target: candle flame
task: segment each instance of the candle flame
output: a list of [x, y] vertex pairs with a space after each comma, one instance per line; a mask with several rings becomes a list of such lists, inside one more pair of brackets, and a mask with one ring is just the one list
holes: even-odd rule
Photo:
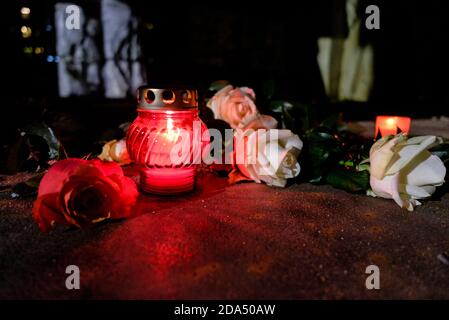
[[179, 131], [178, 129], [174, 129], [173, 121], [174, 120], [170, 118], [168, 119], [167, 120], [167, 129], [166, 136], [169, 141], [175, 141], [177, 140], [179, 135]]
[[386, 124], [388, 128], [396, 128], [396, 125], [397, 119], [393, 117], [391, 117], [386, 120]]

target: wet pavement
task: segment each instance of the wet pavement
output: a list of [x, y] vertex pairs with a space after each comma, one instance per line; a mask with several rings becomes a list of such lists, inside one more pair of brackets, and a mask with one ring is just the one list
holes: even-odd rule
[[[249, 183], [228, 186], [225, 178], [207, 175], [199, 180], [197, 190], [192, 194], [180, 197], [139, 196], [138, 217], [127, 220], [104, 224], [85, 230], [58, 228], [49, 234], [41, 234], [31, 216], [33, 198], [11, 200], [8, 193], [3, 189], [0, 198], [0, 298], [103, 299], [339, 299], [363, 298], [374, 299], [449, 298], [449, 266], [438, 255], [449, 250], [449, 193], [428, 202], [411, 213], [401, 209], [392, 201], [351, 194], [325, 186], [315, 186], [308, 184], [293, 185], [284, 189], [271, 188], [261, 184]], [[67, 290], [65, 286], [65, 268], [69, 265], [78, 265], [81, 273], [81, 290]], [[373, 263], [380, 268], [380, 290], [367, 290], [365, 268]]]

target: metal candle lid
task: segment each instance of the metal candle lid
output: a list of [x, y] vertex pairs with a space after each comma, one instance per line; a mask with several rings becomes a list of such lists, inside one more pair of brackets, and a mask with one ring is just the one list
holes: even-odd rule
[[180, 88], [182, 89], [164, 88], [152, 88], [143, 86], [138, 89], [137, 96], [138, 109], [149, 110], [179, 110], [198, 109], [198, 94], [197, 90]]

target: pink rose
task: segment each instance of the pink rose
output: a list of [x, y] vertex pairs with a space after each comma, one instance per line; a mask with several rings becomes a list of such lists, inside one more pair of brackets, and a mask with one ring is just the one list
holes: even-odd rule
[[276, 120], [272, 117], [260, 115], [255, 104], [255, 94], [252, 89], [245, 87], [238, 87], [234, 88], [232, 85], [228, 85], [216, 93], [209, 101], [207, 105], [213, 111], [215, 119], [219, 119], [227, 122], [233, 129], [246, 127], [251, 122], [261, 117], [265, 117], [265, 121], [270, 118], [269, 122], [270, 128], [275, 128], [277, 124]]

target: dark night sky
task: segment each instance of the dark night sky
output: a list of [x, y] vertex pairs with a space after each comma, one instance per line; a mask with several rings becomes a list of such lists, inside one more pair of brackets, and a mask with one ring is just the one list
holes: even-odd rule
[[[320, 36], [344, 32], [336, 30], [336, 13], [342, 1], [321, 0], [317, 1], [302, 1], [294, 7], [291, 2], [282, 1], [268, 4], [259, 4], [255, 1], [193, 2], [131, 2], [134, 11], [142, 20], [142, 40], [149, 81], [179, 84], [192, 84], [200, 88], [217, 79], [228, 79], [236, 83], [261, 89], [266, 81], [275, 81], [279, 96], [290, 97], [305, 101], [320, 101], [325, 99], [316, 59], [317, 49], [316, 40]], [[375, 44], [375, 83], [371, 101], [401, 108], [412, 108], [424, 104], [447, 106], [449, 101], [447, 86], [447, 76], [449, 72], [447, 40], [449, 31], [449, 2], [444, 1], [369, 1], [379, 5], [381, 12], [381, 30], [371, 31], [365, 30], [361, 40]], [[29, 5], [33, 11], [33, 23], [36, 31], [53, 21], [53, 1], [16, 1], [1, 12], [7, 24], [6, 42], [11, 45], [3, 46], [3, 69], [10, 75], [6, 97], [13, 99], [19, 94], [23, 96], [53, 96], [57, 94], [56, 65], [48, 63], [43, 59], [31, 59], [23, 54], [24, 43], [20, 36], [20, 19], [19, 10], [22, 5]], [[53, 32], [41, 31], [40, 41], [49, 52], [54, 52]], [[79, 1], [79, 3], [89, 3], [88, 10], [91, 14], [97, 14], [99, 1]], [[153, 26], [152, 31], [144, 26], [149, 24]], [[367, 0], [360, 3], [366, 6]]]

